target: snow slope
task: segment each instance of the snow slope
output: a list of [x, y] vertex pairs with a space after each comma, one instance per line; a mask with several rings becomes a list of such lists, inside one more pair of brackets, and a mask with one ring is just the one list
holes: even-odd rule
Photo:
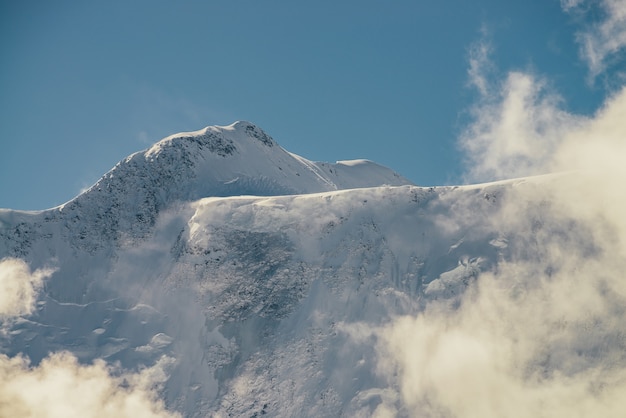
[[[435, 293], [448, 297], [460, 293], [467, 278], [476, 275], [472, 269], [484, 262], [477, 259], [481, 254], [465, 254], [460, 235], [441, 236], [436, 224], [441, 195], [458, 191], [404, 186], [359, 189], [293, 196], [206, 198], [163, 211], [144, 238], [130, 241], [119, 240], [85, 224], [99, 213], [80, 214], [91, 219], [67, 219], [59, 209], [35, 214], [3, 211], [3, 256], [22, 257], [33, 269], [51, 264], [58, 269], [46, 284], [35, 314], [15, 324], [2, 350], [11, 355], [23, 352], [36, 362], [52, 351], [68, 349], [84, 362], [101, 357], [110, 362], [120, 361], [126, 370], [152, 365], [164, 354], [179, 359], [167, 384], [167, 404], [189, 416], [203, 416], [210, 412], [248, 416], [265, 411], [275, 416], [297, 416], [307, 409], [312, 416], [331, 416], [344, 409], [348, 415], [364, 406], [358, 395], [382, 385], [372, 369], [374, 350], [343, 352], [348, 337], [338, 329], [341, 322], [364, 320], [382, 324], [394, 314], [416, 310], [425, 294]], [[496, 237], [465, 238], [467, 244]], [[495, 256], [499, 249], [486, 247], [487, 252]], [[450, 278], [437, 279], [446, 270]]]
[[[465, 309], [467, 294], [476, 288], [480, 275], [493, 274], [515, 260], [540, 260], [544, 251], [539, 239], [544, 233], [566, 242], [588, 242], [585, 258], [595, 253], [591, 232], [570, 217], [552, 214], [547, 185], [560, 182], [558, 177], [526, 179], [475, 186], [424, 188], [414, 186], [393, 172], [368, 161], [314, 163], [282, 150], [273, 140], [251, 124], [240, 122], [228, 127], [211, 127], [195, 133], [175, 135], [121, 162], [88, 191], [63, 206], [40, 212], [0, 211], [0, 256], [24, 259], [32, 270], [48, 266], [56, 269], [39, 294], [35, 312], [5, 322], [0, 347], [10, 357], [24, 352], [36, 365], [50, 353], [66, 349], [85, 364], [99, 358], [133, 372], [152, 366], [164, 358], [172, 359], [161, 395], [169, 409], [190, 417], [215, 416], [455, 416], [454, 409], [433, 409], [445, 396], [408, 397], [401, 358], [387, 350], [395, 341], [385, 329], [393, 329], [399, 318], [447, 311], [448, 318]], [[531, 377], [537, 368], [576, 376], [576, 370], [587, 370], [598, 349], [610, 354], [615, 364], [624, 364], [619, 345], [588, 342], [577, 350], [577, 365], [555, 363], [564, 355], [546, 357], [538, 349], [522, 361]], [[522, 282], [504, 281], [496, 289], [505, 301], [538, 285], [534, 278]], [[497, 221], [510, 215], [510, 201], [519, 206], [519, 190], [532, 198], [519, 223]], [[600, 341], [619, 335], [621, 314], [616, 310]], [[554, 278], [564, 264], [550, 261], [543, 267]], [[578, 332], [583, 325], [574, 322], [561, 326]], [[551, 326], [563, 317], [545, 315]], [[550, 341], [541, 342], [550, 350]]]

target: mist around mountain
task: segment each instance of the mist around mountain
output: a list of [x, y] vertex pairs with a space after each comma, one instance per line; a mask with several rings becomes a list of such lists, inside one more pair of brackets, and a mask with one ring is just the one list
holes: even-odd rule
[[[626, 386], [626, 232], [623, 164], [617, 156], [624, 148], [623, 124], [617, 123], [626, 102], [623, 91], [592, 119], [577, 122], [534, 170], [556, 173], [467, 186], [421, 187], [370, 161], [315, 163], [285, 151], [258, 127], [246, 122], [172, 136], [122, 161], [91, 188], [64, 205], [40, 212], [0, 210], [0, 314], [2, 329], [0, 344], [0, 416], [308, 416], [437, 417], [622, 416]], [[529, 160], [503, 152], [495, 159], [480, 158], [481, 147], [472, 150], [477, 173]], [[486, 143], [491, 137], [488, 125], [476, 134]]]

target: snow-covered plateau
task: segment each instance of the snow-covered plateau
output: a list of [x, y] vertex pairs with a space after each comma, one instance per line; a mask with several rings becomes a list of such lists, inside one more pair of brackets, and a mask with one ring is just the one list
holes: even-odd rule
[[[44, 416], [90, 416], [51, 411], [56, 383], [38, 390], [33, 382], [58, 382], [43, 373], [72, 365], [77, 382], [85, 376], [79, 372], [100, 366], [103, 377], [114, 381], [102, 403], [140, 391], [142, 401], [126, 416], [305, 417], [482, 417], [623, 416], [626, 381], [626, 244], [611, 218], [589, 208], [577, 172], [468, 186], [418, 187], [393, 171], [366, 160], [319, 164], [283, 150], [268, 134], [246, 121], [175, 135], [121, 161], [89, 189], [64, 205], [37, 213], [0, 209], [0, 319], [2, 326], [0, 337], [0, 415], [33, 413], [33, 402], [43, 403]], [[80, 404], [79, 384], [69, 398], [69, 403]]]

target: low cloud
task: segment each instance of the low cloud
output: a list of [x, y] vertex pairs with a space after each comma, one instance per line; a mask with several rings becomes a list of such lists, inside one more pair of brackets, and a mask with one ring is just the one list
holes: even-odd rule
[[[557, 93], [550, 90], [548, 81], [534, 74], [510, 72], [500, 84], [476, 71], [469, 73], [482, 98], [473, 110], [474, 120], [460, 140], [467, 155], [469, 180], [484, 181], [548, 173], [561, 173], [511, 187], [498, 199], [499, 213], [483, 219], [457, 201], [450, 224], [474, 222], [473, 226], [498, 233], [508, 244], [491, 270], [482, 272], [466, 291], [459, 306], [440, 300], [430, 300], [420, 315], [397, 318], [390, 326], [370, 331], [378, 337], [379, 372], [401, 391], [403, 410], [413, 416], [436, 417], [621, 417], [626, 409], [626, 260], [626, 197], [624, 191], [626, 143], [626, 86], [615, 93], [590, 117], [566, 112]], [[484, 48], [476, 48], [477, 57], [485, 62]]]
[[542, 272], [545, 264], [514, 261], [500, 264], [497, 271], [482, 273], [476, 285], [466, 295], [461, 308], [453, 311], [443, 304], [435, 302], [423, 313], [416, 317], [404, 317], [396, 320], [391, 327], [380, 330], [380, 368], [386, 376], [398, 376], [398, 384], [406, 407], [414, 416], [437, 417], [585, 417], [589, 416], [620, 417], [626, 407], [623, 394], [626, 389], [626, 360], [624, 356], [624, 334], [626, 330], [622, 296], [607, 296], [604, 292], [613, 293], [612, 283], [603, 288], [603, 275], [616, 273], [600, 263], [593, 262], [583, 271], [576, 271], [586, 263], [581, 261], [562, 270], [556, 277]]
[[11, 258], [0, 259], [0, 320], [16, 316], [27, 315], [33, 312], [38, 293], [42, 286], [44, 280], [52, 274], [55, 270], [49, 268], [39, 269], [33, 272], [25, 262], [19, 259]]
[[172, 360], [164, 357], [154, 366], [135, 373], [120, 373], [99, 359], [90, 365], [81, 365], [73, 355], [64, 352], [54, 354], [43, 360], [39, 366], [35, 367], [30, 366], [28, 360], [20, 355], [12, 358], [0, 354], [0, 417], [27, 417], [58, 418], [87, 417], [91, 418], [118, 417], [138, 418], [177, 417], [180, 415], [168, 412], [161, 401], [157, 397], [157, 388], [167, 379], [164, 370]]
[[[153, 366], [132, 374], [108, 365], [102, 360], [96, 360], [92, 365], [81, 365], [75, 356], [67, 352], [52, 353], [37, 366], [32, 366], [28, 358], [21, 354], [11, 357], [0, 353], [0, 417], [41, 417], [45, 418], [100, 417], [176, 417], [180, 415], [169, 413], [158, 396], [158, 391], [167, 379], [166, 370], [174, 360], [164, 356]], [[54, 269], [39, 269], [33, 272], [23, 260], [12, 258], [0, 260], [0, 323], [5, 327], [18, 317], [32, 314], [44, 280], [53, 273]]]

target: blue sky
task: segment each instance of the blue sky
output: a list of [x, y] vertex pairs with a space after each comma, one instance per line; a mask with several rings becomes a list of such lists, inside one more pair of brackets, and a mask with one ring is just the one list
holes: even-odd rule
[[[260, 126], [289, 151], [320, 162], [364, 157], [385, 165], [423, 186], [468, 182], [467, 153], [458, 144], [476, 122], [477, 108], [499, 97], [498, 89], [512, 72], [527, 74], [556, 100], [561, 111], [576, 115], [591, 115], [616, 91], [624, 85], [624, 46], [626, 42], [626, 2], [622, 0], [583, 0], [369, 1], [147, 1], [0, 1], [0, 42], [3, 66], [0, 77], [0, 207], [33, 210], [55, 206], [69, 200], [128, 155], [172, 133], [248, 120]], [[486, 93], [479, 80], [491, 85]]]

